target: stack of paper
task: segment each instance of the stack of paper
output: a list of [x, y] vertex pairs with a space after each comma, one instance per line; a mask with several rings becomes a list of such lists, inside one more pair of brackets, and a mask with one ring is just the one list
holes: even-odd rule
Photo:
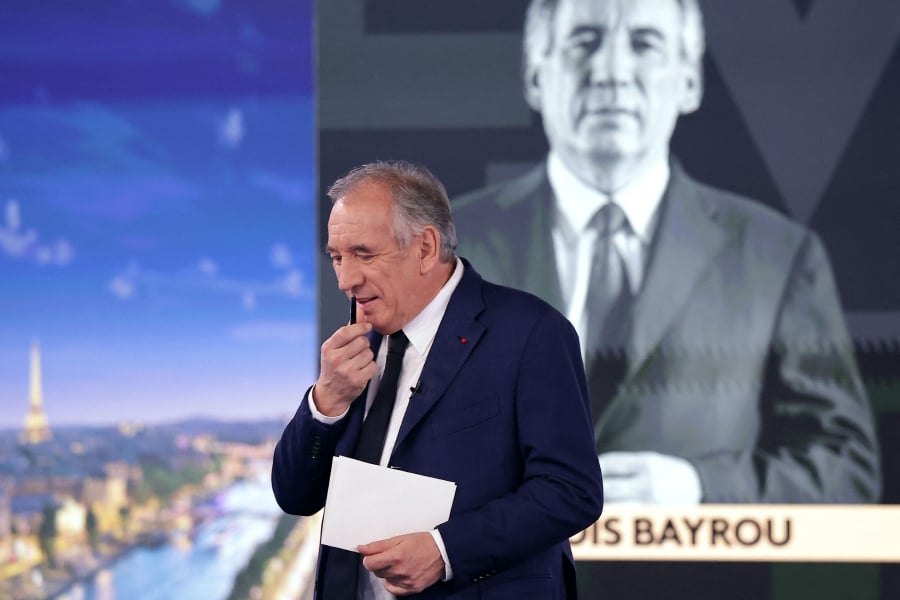
[[371, 464], [346, 457], [336, 456], [333, 461], [322, 527], [322, 543], [354, 552], [358, 546], [399, 535], [431, 530], [448, 520], [457, 485], [452, 482]]

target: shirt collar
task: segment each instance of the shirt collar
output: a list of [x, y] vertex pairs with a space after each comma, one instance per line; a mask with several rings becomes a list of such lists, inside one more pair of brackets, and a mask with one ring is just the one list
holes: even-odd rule
[[[609, 201], [609, 196], [591, 187], [574, 174], [552, 150], [548, 158], [547, 170], [550, 183], [556, 197], [559, 213], [569, 230], [577, 233], [583, 231], [589, 224], [597, 210]], [[667, 161], [661, 160], [650, 168], [644, 176], [615, 192], [615, 201], [623, 209], [632, 230], [644, 243], [649, 243], [652, 234], [651, 227], [655, 214], [664, 194], [670, 175], [670, 169]]]
[[403, 331], [412, 345], [421, 356], [426, 354], [436, 334], [439, 325], [443, 317], [452, 295], [462, 278], [464, 267], [462, 262], [457, 256], [454, 270], [451, 276], [430, 303], [412, 320], [403, 327]]

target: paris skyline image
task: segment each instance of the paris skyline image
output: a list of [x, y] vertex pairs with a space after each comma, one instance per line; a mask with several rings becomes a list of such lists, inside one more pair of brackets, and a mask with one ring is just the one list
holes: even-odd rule
[[310, 379], [316, 361], [314, 111], [311, 20], [300, 5], [277, 10], [212, 3], [178, 3], [162, 6], [126, 6], [116, 3], [49, 7], [27, 3], [4, 12], [0, 27], [8, 60], [0, 106], [0, 428], [21, 431], [29, 396], [29, 352], [33, 340], [40, 341], [44, 410], [51, 427], [136, 421], [152, 423], [202, 416], [226, 420], [284, 417], [292, 412]]

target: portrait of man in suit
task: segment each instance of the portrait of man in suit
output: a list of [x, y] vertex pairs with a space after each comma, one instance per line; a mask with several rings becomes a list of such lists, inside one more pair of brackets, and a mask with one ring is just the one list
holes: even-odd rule
[[523, 74], [525, 99], [540, 114], [550, 150], [545, 161], [525, 175], [455, 198], [452, 207], [460, 233], [459, 253], [479, 265], [485, 278], [538, 294], [567, 315], [578, 330], [588, 376], [596, 443], [608, 501], [667, 503], [877, 503], [881, 492], [879, 456], [870, 404], [859, 376], [828, 257], [817, 234], [757, 202], [694, 180], [670, 153], [670, 141], [679, 118], [698, 109], [703, 96], [704, 28], [697, 0], [534, 0], [528, 9], [523, 41]]

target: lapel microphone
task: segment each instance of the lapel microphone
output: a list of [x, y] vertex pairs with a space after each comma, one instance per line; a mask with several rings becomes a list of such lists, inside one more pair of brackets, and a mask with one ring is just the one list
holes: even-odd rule
[[420, 380], [418, 381], [417, 381], [416, 385], [409, 388], [411, 395], [414, 395], [420, 392], [422, 387], [421, 380]]

